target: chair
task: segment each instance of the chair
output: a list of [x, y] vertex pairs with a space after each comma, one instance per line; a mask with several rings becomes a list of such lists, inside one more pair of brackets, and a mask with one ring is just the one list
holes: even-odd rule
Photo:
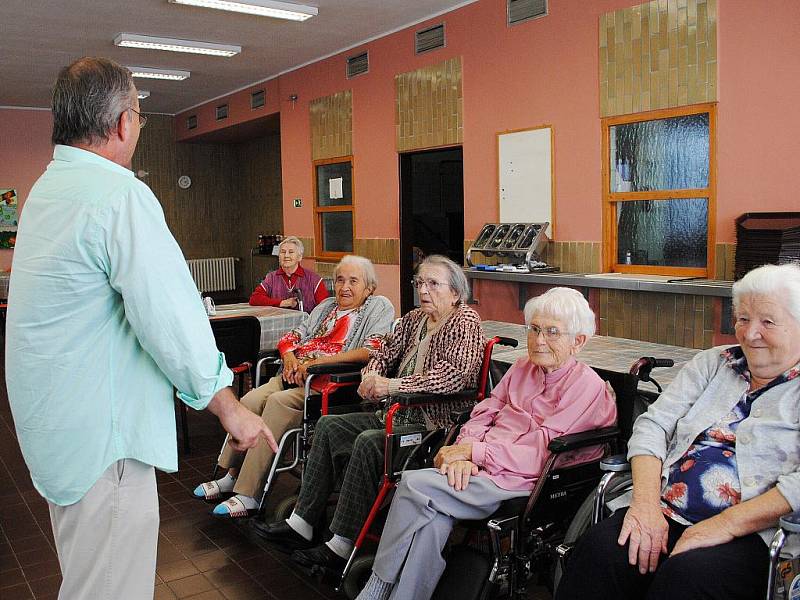
[[[364, 555], [356, 558], [370, 535], [370, 531], [379, 514], [390, 502], [389, 493], [395, 489], [403, 471], [412, 468], [421, 468], [429, 464], [438, 448], [452, 438], [446, 427], [425, 432], [411, 433], [394, 433], [394, 418], [400, 412], [414, 408], [435, 409], [449, 417], [452, 409], [475, 405], [485, 397], [499, 379], [493, 371], [491, 357], [495, 344], [517, 347], [517, 340], [503, 337], [494, 337], [486, 342], [477, 388], [449, 395], [417, 394], [401, 394], [386, 413], [386, 438], [384, 456], [384, 472], [379, 490], [369, 514], [356, 539], [350, 556], [341, 576], [337, 590], [343, 590], [350, 599], [358, 594], [370, 571], [375, 555]], [[379, 536], [372, 536], [373, 541]], [[332, 380], [338, 379], [333, 375]]]
[[[211, 319], [210, 324], [219, 351], [223, 352], [227, 365], [238, 379], [238, 393], [240, 398], [245, 392], [246, 375], [250, 375], [252, 381], [254, 366], [259, 355], [261, 334], [261, 326], [259, 320], [252, 316]], [[178, 401], [184, 453], [188, 454], [190, 451], [188, 425], [188, 407], [182, 402]]]
[[482, 540], [488, 538], [488, 553], [468, 537], [468, 542], [452, 548], [447, 560], [447, 566], [432, 598], [437, 600], [456, 599], [461, 600], [493, 598], [502, 591], [508, 598], [525, 597], [527, 581], [537, 574], [548, 586], [560, 579], [563, 557], [568, 555], [578, 536], [590, 525], [595, 491], [600, 481], [605, 481], [601, 465], [615, 463], [613, 458], [560, 468], [558, 458], [571, 451], [594, 446], [605, 446], [613, 452], [623, 451], [639, 406], [655, 399], [656, 393], [638, 391], [638, 381], [648, 381], [653, 366], [671, 366], [672, 360], [640, 359], [627, 374], [595, 369], [601, 377], [612, 385], [617, 396], [618, 426], [567, 435], [552, 439], [547, 449], [552, 453], [530, 495], [504, 502], [495, 514], [484, 520], [463, 522], [459, 524]]

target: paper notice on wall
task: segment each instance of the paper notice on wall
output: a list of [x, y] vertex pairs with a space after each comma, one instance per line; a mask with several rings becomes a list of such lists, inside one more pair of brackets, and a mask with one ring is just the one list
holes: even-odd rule
[[333, 178], [329, 180], [329, 195], [330, 199], [339, 199], [343, 198], [343, 178]]

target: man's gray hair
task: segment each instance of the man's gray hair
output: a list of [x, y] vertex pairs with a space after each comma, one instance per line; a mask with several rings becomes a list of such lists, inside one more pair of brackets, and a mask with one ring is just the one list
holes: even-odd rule
[[751, 270], [738, 281], [733, 284], [732, 292], [734, 308], [738, 310], [742, 297], [753, 295], [769, 296], [787, 309], [796, 322], [800, 323], [800, 263], [789, 263], [781, 265], [765, 265]]
[[334, 270], [334, 281], [338, 275], [340, 270], [343, 265], [354, 265], [361, 269], [364, 281], [367, 287], [374, 291], [377, 287], [378, 281], [375, 269], [373, 263], [368, 259], [364, 257], [356, 255], [345, 255], [336, 266]]
[[581, 293], [574, 289], [562, 287], [555, 287], [540, 295], [528, 300], [524, 308], [524, 318], [526, 324], [530, 324], [536, 314], [545, 315], [563, 322], [572, 335], [585, 335], [589, 338], [595, 334], [596, 327], [595, 316], [586, 299]]
[[84, 57], [63, 68], [60, 72], [53, 88], [52, 101], [53, 126], [52, 139], [53, 144], [73, 145], [79, 143], [94, 145], [108, 140], [111, 132], [116, 128], [120, 115], [132, 106], [134, 99], [134, 86], [131, 72], [113, 61], [102, 58]]
[[299, 254], [301, 258], [304, 256], [304, 246], [302, 242], [298, 237], [294, 236], [286, 236], [278, 245], [279, 249], [286, 244], [290, 243], [295, 245]]
[[465, 302], [469, 296], [469, 284], [462, 268], [448, 257], [442, 255], [435, 254], [425, 257], [416, 270], [418, 274], [423, 266], [438, 266], [444, 268], [448, 274], [448, 283], [451, 289], [457, 294], [459, 302]]

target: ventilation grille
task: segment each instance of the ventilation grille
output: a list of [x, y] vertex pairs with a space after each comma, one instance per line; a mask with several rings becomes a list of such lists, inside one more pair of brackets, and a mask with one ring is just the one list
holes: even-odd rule
[[186, 118], [186, 126], [188, 130], [191, 130], [197, 128], [198, 121], [197, 116], [198, 115], [192, 115]]
[[415, 53], [419, 54], [440, 48], [445, 47], [445, 35], [444, 24], [439, 24], [416, 32], [415, 37]]
[[368, 52], [364, 52], [347, 58], [347, 78], [351, 78], [369, 72], [369, 61]]
[[251, 93], [251, 109], [256, 109], [265, 106], [265, 90], [262, 89]]
[[527, 20], [545, 16], [548, 14], [547, 0], [507, 0], [508, 6], [508, 24], [513, 25]]
[[228, 111], [229, 107], [227, 103], [216, 107], [215, 112], [216, 120], [222, 120], [228, 118]]
[[235, 263], [236, 259], [233, 257], [223, 257], [225, 258], [195, 259], [186, 261], [190, 271], [199, 291], [205, 293], [209, 292], [224, 291], [236, 289], [235, 276]]

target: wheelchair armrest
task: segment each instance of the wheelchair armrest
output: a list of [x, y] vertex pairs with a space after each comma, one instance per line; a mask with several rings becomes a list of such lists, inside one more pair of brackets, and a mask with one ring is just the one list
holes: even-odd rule
[[631, 466], [627, 459], [626, 455], [622, 454], [618, 454], [616, 455], [608, 456], [601, 460], [600, 465], [601, 470], [608, 472], [626, 472], [631, 470]]
[[360, 372], [364, 365], [355, 363], [325, 363], [323, 364], [318, 364], [308, 367], [307, 372], [308, 374], [319, 375], [331, 375], [345, 373], [349, 374], [352, 373], [357, 372], [360, 379]]
[[502, 345], [510, 347], [514, 347], [514, 348], [518, 346], [518, 340], [512, 338], [501, 336], [496, 336], [496, 344]]
[[560, 436], [551, 440], [547, 449], [556, 454], [562, 453], [582, 448], [601, 444], [614, 441], [620, 436], [620, 430], [615, 426]]
[[330, 377], [330, 381], [333, 383], [359, 383], [361, 380], [361, 371], [351, 372], [333, 374]]
[[280, 357], [279, 353], [275, 350], [266, 350], [264, 351], [260, 351], [258, 357], [258, 361], [265, 360], [273, 360], [276, 362], [280, 362]]
[[449, 402], [469, 401], [475, 399], [477, 395], [476, 390], [472, 389], [450, 394], [412, 393], [402, 393], [392, 397], [393, 400], [404, 407], [411, 407], [420, 405], [437, 404]]

